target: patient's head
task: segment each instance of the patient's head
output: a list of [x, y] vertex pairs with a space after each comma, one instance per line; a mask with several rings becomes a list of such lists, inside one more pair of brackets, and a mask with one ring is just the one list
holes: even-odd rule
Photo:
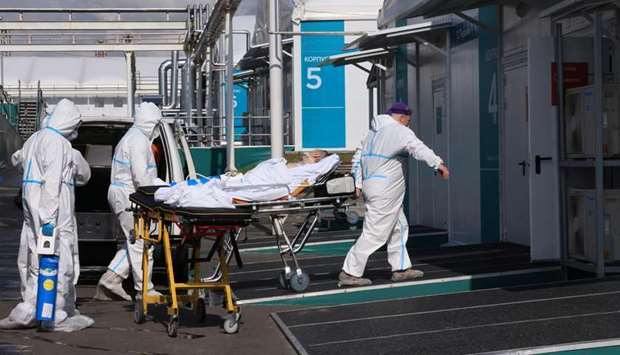
[[302, 160], [303, 164], [310, 164], [317, 163], [327, 156], [328, 152], [324, 150], [314, 150], [312, 151], [304, 152]]

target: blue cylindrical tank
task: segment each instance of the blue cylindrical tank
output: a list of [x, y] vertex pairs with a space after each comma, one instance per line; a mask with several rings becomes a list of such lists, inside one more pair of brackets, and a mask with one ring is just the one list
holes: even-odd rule
[[41, 255], [39, 262], [39, 271], [37, 295], [36, 316], [37, 321], [46, 322], [54, 322], [57, 284], [59, 256], [51, 255]]

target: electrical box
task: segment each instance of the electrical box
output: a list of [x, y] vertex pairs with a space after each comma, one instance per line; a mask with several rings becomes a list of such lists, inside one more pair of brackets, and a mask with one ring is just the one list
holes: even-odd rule
[[[594, 158], [596, 150], [596, 133], [597, 123], [594, 114], [594, 86], [585, 86], [567, 90], [565, 104], [565, 129], [566, 151], [567, 157], [572, 159], [585, 158]], [[603, 153], [605, 158], [620, 157], [620, 85], [603, 85], [603, 105], [602, 109], [603, 115]]]
[[[577, 189], [571, 189], [569, 192], [568, 204], [569, 246], [568, 244], [569, 257], [592, 262], [596, 262], [596, 219], [595, 190]], [[620, 190], [605, 190], [604, 195], [605, 200], [604, 207], [604, 256], [606, 262], [620, 261]]]

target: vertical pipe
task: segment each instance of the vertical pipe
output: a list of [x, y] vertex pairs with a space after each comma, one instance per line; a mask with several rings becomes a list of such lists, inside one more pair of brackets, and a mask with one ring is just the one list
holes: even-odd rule
[[178, 63], [179, 55], [178, 51], [172, 51], [172, 58], [171, 81], [171, 87], [170, 108], [175, 108], [178, 104]]
[[282, 57], [281, 36], [276, 34], [279, 30], [279, 12], [277, 0], [269, 0], [269, 59], [270, 101], [271, 135], [271, 154], [272, 158], [280, 158], [284, 156], [283, 135], [283, 104], [282, 100], [283, 96], [282, 79]]
[[234, 80], [233, 65], [234, 67], [233, 58], [234, 53], [233, 46], [233, 34], [232, 15], [229, 8], [226, 12], [226, 37], [227, 41], [226, 60], [226, 91], [225, 100], [226, 126], [227, 158], [227, 171], [232, 172], [236, 172], [234, 149], [234, 125], [233, 90]]
[[169, 105], [170, 104], [169, 83], [168, 76], [168, 72], [171, 68], [171, 64], [164, 70], [162, 79], [163, 83], [163, 86], [164, 90], [162, 96], [162, 100], [163, 106]]
[[129, 117], [133, 117], [135, 108], [134, 100], [135, 92], [135, 57], [133, 52], [125, 52], [126, 65], [127, 75], [127, 114]]
[[594, 115], [596, 123], [596, 138], [595, 161], [596, 213], [596, 245], [597, 249], [596, 266], [596, 272], [598, 277], [603, 277], [605, 273], [604, 246], [604, 178], [603, 155], [603, 135], [604, 137], [602, 108], [603, 100], [602, 49], [602, 16], [600, 11], [596, 11], [594, 18], [594, 99]]
[[196, 81], [196, 88], [195, 103], [197, 115], [196, 116], [197, 120], [201, 120], [196, 124], [203, 126], [202, 120], [203, 114], [204, 90], [203, 85], [203, 69], [204, 63], [203, 65], [195, 67], [196, 78], [195, 83]]
[[[557, 70], [557, 79], [558, 107], [557, 113], [558, 135], [559, 143], [556, 147], [556, 155], [561, 162], [564, 159], [565, 135], [564, 119], [565, 115], [564, 111], [565, 99], [564, 93], [563, 62], [563, 54], [562, 23], [556, 23], [554, 28], [555, 44], [555, 59]], [[560, 217], [560, 259], [565, 279], [566, 277], [566, 264], [568, 257], [567, 239], [568, 235], [566, 232], [567, 224], [567, 214], [566, 210], [567, 206], [566, 196], [565, 171], [560, 166], [559, 177]]]
[[503, 53], [503, 7], [500, 3], [496, 8], [496, 14], [498, 23], [497, 42], [497, 55], [496, 82], [497, 94], [496, 117], [498, 128], [498, 135], [499, 139], [498, 150], [499, 163], [498, 180], [499, 192], [498, 190], [499, 204], [499, 237], [502, 242], [505, 238], [505, 211], [503, 207], [505, 202], [504, 185], [505, 180], [504, 178], [505, 150], [504, 141], [505, 143], [504, 116], [504, 76]]
[[[420, 43], [416, 40], [415, 47], [415, 61], [416, 65], [415, 70], [415, 109], [416, 115], [415, 120], [416, 134], [421, 135], [421, 106], [420, 83], [420, 65]], [[416, 169], [415, 200], [415, 206], [414, 210], [418, 217], [420, 217], [421, 201], [420, 183], [421, 179], [420, 174], [421, 167], [419, 162], [415, 159]]]
[[[452, 62], [452, 47], [451, 43], [450, 32], [446, 30], [446, 106], [446, 116], [447, 120], [446, 125], [447, 147], [447, 163], [451, 164], [451, 145], [452, 109], [452, 80], [451, 76], [452, 72], [451, 68]], [[453, 223], [452, 194], [452, 183], [453, 179], [452, 178], [448, 180], [448, 233], [449, 241], [453, 241], [454, 233]]]
[[188, 128], [194, 126], [192, 120], [193, 98], [194, 94], [193, 91], [194, 82], [192, 73], [194, 66], [193, 59], [190, 54], [190, 52], [187, 52], [184, 70], [184, 85], [183, 89], [184, 95], [184, 107], [186, 114], [186, 124]]
[[[209, 119], [207, 118], [212, 115], [212, 99], [211, 101], [212, 95], [212, 72], [211, 68], [212, 64], [212, 48], [208, 47], [206, 55], [205, 68], [206, 75], [205, 88], [206, 95], [205, 96], [205, 101], [206, 115], [207, 117], [205, 121]], [[203, 123], [206, 127], [207, 122]]]

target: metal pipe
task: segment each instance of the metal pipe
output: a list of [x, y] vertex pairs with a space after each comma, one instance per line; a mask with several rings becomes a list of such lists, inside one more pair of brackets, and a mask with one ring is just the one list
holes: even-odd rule
[[133, 52], [125, 52], [126, 65], [127, 71], [127, 113], [129, 117], [134, 117], [135, 109], [134, 101], [135, 95], [135, 57]]
[[171, 58], [172, 63], [171, 68], [172, 68], [171, 77], [171, 87], [170, 89], [171, 93], [169, 101], [167, 105], [162, 108], [167, 109], [172, 109], [176, 107], [178, 102], [178, 93], [177, 95], [178, 87], [178, 66], [179, 64], [178, 51], [174, 51], [171, 53], [172, 59]]
[[158, 69], [158, 94], [162, 97], [162, 101], [164, 106], [168, 104], [167, 99], [167, 70], [171, 67], [172, 63], [172, 59], [167, 59], [161, 63]]
[[226, 101], [225, 105], [226, 119], [227, 163], [227, 171], [232, 172], [236, 171], [235, 163], [234, 138], [234, 111], [233, 102], [234, 68], [233, 57], [234, 53], [233, 42], [233, 34], [232, 13], [227, 9], [225, 16], [225, 23], [227, 43], [226, 60], [227, 67], [226, 74]]
[[[416, 115], [415, 120], [416, 134], [421, 134], [421, 128], [422, 124], [421, 119], [421, 82], [420, 78], [421, 72], [420, 67], [421, 67], [420, 44], [419, 42], [415, 42], [415, 59], [416, 63], [415, 70], [415, 86], [416, 96], [415, 107]], [[414, 210], [419, 218], [422, 204], [421, 199], [421, 165], [419, 161], [415, 159], [416, 169], [415, 200], [415, 206]], [[418, 221], [421, 219], [417, 218], [414, 220]]]
[[243, 34], [246, 38], [246, 52], [250, 50], [251, 46], [251, 32], [247, 30], [237, 30], [233, 31], [233, 34]]
[[[195, 81], [196, 85], [195, 104], [197, 113], [197, 118], [203, 117], [203, 102], [204, 98], [203, 83], [203, 73], [202, 66], [196, 66], [195, 69], [196, 77]], [[197, 122], [198, 125], [202, 125], [202, 122]]]
[[[504, 18], [503, 13], [503, 7], [501, 4], [496, 7], [497, 23], [496, 35], [497, 40], [496, 85], [497, 102], [495, 115], [498, 127], [499, 145], [498, 143], [499, 169], [498, 174], [499, 192], [499, 220], [500, 228], [498, 232], [500, 241], [504, 241], [505, 237], [505, 210], [500, 206], [504, 206], [506, 200], [503, 187], [505, 183], [505, 147], [503, 143], [505, 140], [505, 111], [503, 110], [504, 102], [504, 85], [500, 84], [505, 82], [503, 61], [504, 55], [504, 43], [502, 34]], [[494, 28], [486, 28], [484, 30], [493, 32]]]
[[[205, 65], [206, 78], [205, 83], [205, 101], [206, 115], [209, 116], [213, 115], [212, 108], [212, 78], [211, 61], [212, 53], [211, 48], [207, 48], [206, 58]], [[206, 126], [207, 122], [204, 122], [203, 125]]]
[[287, 31], [270, 31], [268, 32], [270, 36], [273, 34], [279, 35], [296, 36], [302, 36], [306, 35], [311, 36], [362, 36], [368, 34], [364, 31], [327, 31], [323, 32], [319, 31], [305, 31], [301, 32]]
[[[446, 114], [447, 120], [446, 125], [447, 147], [447, 164], [451, 163], [451, 130], [453, 118], [452, 115], [452, 89], [451, 85], [452, 81], [451, 75], [452, 71], [452, 55], [451, 51], [452, 47], [450, 32], [446, 30], [446, 81], [445, 85], [446, 99]], [[453, 202], [452, 195], [452, 183], [453, 179], [448, 179], [448, 235], [449, 241], [453, 241], [454, 235], [453, 215], [452, 202]]]
[[595, 169], [596, 213], [596, 271], [597, 277], [604, 277], [605, 273], [604, 242], [605, 225], [604, 212], [604, 168], [603, 163], [604, 125], [604, 121], [602, 109], [603, 101], [603, 85], [602, 62], [602, 15], [600, 11], [596, 11], [594, 18], [594, 103], [594, 114], [596, 125]]
[[66, 13], [142, 13], [146, 12], [177, 13], [181, 13], [186, 12], [186, 8], [0, 8], [0, 13], [59, 13], [57, 12]]
[[270, 100], [271, 130], [271, 158], [281, 158], [284, 156], [283, 135], [283, 104], [282, 100], [283, 96], [282, 79], [282, 56], [281, 37], [277, 33], [279, 29], [279, 15], [278, 0], [269, 0], [269, 68]]
[[[559, 150], [559, 147], [565, 147], [564, 107], [565, 98], [564, 94], [563, 46], [562, 31], [563, 33], [562, 23], [556, 23], [554, 32], [555, 42], [555, 61], [557, 64], [557, 93], [563, 93], [558, 95], [558, 108], [556, 117], [558, 124], [558, 133], [559, 145], [556, 146], [556, 155], [561, 162], [564, 158], [564, 153], [563, 148]], [[563, 272], [563, 276], [566, 280], [567, 275], [566, 270], [566, 265], [568, 260], [567, 233], [566, 234], [568, 218], [566, 214], [567, 208], [565, 172], [560, 166], [559, 171], [559, 182], [558, 187], [560, 199], [560, 259]]]
[[194, 64], [189, 52], [186, 52], [186, 60], [184, 70], [184, 84], [183, 88], [184, 92], [184, 100], [183, 104], [186, 112], [186, 127], [190, 127], [194, 126], [192, 118], [193, 101], [194, 93], [194, 74], [193, 76], [194, 68]]

